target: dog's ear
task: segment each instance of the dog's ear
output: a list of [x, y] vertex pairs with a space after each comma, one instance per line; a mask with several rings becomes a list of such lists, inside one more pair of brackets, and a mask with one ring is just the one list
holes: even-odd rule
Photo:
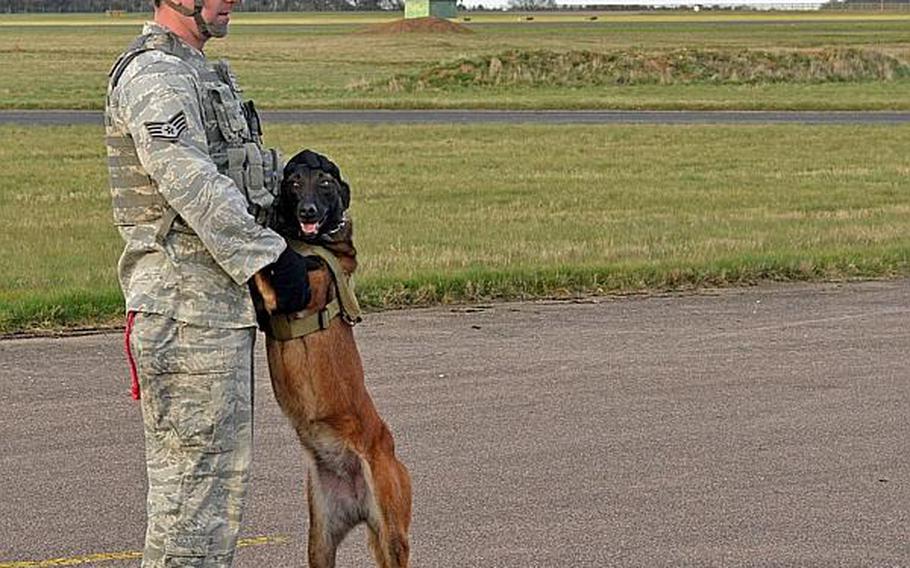
[[340, 187], [339, 191], [343, 206], [343, 210], [347, 210], [350, 205], [350, 199], [351, 197], [349, 184], [339, 178], [336, 178], [338, 182]]
[[286, 184], [282, 183], [280, 192], [273, 206], [272, 218], [269, 227], [287, 238], [296, 238], [296, 233], [297, 229], [296, 224], [292, 222], [294, 218], [289, 218], [287, 211], [293, 211], [295, 206], [290, 191], [286, 188]]
[[320, 170], [329, 174], [341, 181], [340, 170], [334, 162], [326, 156], [308, 149], [305, 149], [291, 158], [285, 166], [284, 173], [286, 177], [298, 167], [302, 166], [310, 170]]
[[283, 172], [285, 178], [287, 178], [296, 171], [297, 168], [302, 165], [306, 167], [306, 161], [305, 154], [310, 150], [305, 150], [300, 152], [295, 155], [285, 164]]

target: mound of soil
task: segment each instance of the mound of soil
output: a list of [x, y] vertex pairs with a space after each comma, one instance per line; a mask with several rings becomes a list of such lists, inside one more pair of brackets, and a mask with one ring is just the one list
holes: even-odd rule
[[376, 85], [393, 91], [402, 90], [440, 89], [480, 86], [562, 86], [571, 87], [646, 84], [725, 84], [810, 83], [872, 81], [890, 81], [910, 76], [910, 64], [887, 54], [872, 50], [835, 48], [774, 52], [741, 49], [721, 50], [701, 50], [681, 49], [664, 52], [625, 50], [602, 53], [587, 51], [560, 52], [544, 50], [512, 50], [493, 56], [466, 58], [429, 67], [415, 74], [398, 75]]
[[386, 23], [373, 25], [363, 31], [363, 33], [385, 34], [408, 33], [473, 33], [473, 31], [464, 26], [454, 22], [436, 17], [431, 16], [422, 18], [402, 19]]

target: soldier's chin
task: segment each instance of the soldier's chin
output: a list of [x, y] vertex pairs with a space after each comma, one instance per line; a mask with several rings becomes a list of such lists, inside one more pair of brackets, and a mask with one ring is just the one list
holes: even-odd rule
[[228, 22], [207, 22], [206, 25], [210, 34], [214, 38], [222, 38], [228, 36]]

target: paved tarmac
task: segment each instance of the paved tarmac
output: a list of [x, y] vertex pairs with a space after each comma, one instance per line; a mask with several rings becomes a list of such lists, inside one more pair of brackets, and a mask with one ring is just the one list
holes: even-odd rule
[[[415, 123], [434, 124], [501, 123], [514, 124], [523, 123], [546, 124], [748, 124], [752, 123], [771, 124], [910, 124], [910, 112], [902, 111], [646, 111], [592, 110], [530, 110], [524, 111], [502, 110], [284, 110], [286, 111], [262, 111], [263, 123], [306, 124], [335, 123], [375, 124]], [[86, 124], [102, 124], [102, 113], [97, 111], [51, 110], [0, 110], [0, 124], [51, 125]]]
[[[541, 302], [400, 311], [369, 315], [357, 331], [370, 390], [396, 437], [398, 449], [414, 478], [413, 567], [479, 567], [903, 567], [910, 566], [910, 280], [846, 284], [764, 286], [681, 295], [604, 298], [582, 302]], [[143, 535], [143, 447], [138, 405], [131, 401], [119, 334], [0, 341], [0, 568], [40, 568], [44, 566], [137, 566]], [[303, 456], [271, 395], [261, 356], [258, 372], [255, 473], [243, 534], [248, 539], [236, 558], [239, 568], [303, 566], [306, 552]], [[338, 567], [370, 565], [361, 528], [343, 544]]]

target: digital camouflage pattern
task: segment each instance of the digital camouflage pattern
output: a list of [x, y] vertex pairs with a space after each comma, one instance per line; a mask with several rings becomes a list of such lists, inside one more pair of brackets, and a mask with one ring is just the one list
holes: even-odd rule
[[206, 328], [180, 322], [155, 314], [138, 313], [130, 339], [139, 372], [145, 430], [147, 467], [149, 484], [146, 540], [142, 568], [201, 567], [227, 567], [231, 565], [242, 516], [251, 459], [252, 429], [252, 353], [255, 329]]
[[258, 132], [251, 131], [233, 76], [224, 61], [212, 65], [203, 55], [160, 26], [149, 23], [132, 49], [115, 64], [106, 110], [106, 136], [115, 222], [126, 244], [117, 268], [128, 311], [153, 312], [194, 324], [221, 327], [255, 326], [255, 314], [246, 283], [255, 272], [274, 261], [286, 246], [280, 235], [259, 225], [252, 214], [268, 208], [280, 183], [280, 159], [276, 152], [261, 148]]
[[276, 153], [261, 147], [254, 107], [242, 103], [236, 83], [225, 63], [210, 64], [201, 53], [155, 24], [147, 24], [142, 34], [113, 67], [105, 117], [114, 220], [126, 244], [118, 266], [127, 311], [136, 312], [129, 338], [141, 389], [149, 488], [147, 505], [148, 521], [142, 568], [198, 567], [227, 568], [232, 564], [249, 473], [252, 431], [252, 353], [255, 336], [255, 316], [247, 282], [255, 272], [274, 261], [286, 246], [283, 238], [260, 224], [280, 181], [280, 160]]

